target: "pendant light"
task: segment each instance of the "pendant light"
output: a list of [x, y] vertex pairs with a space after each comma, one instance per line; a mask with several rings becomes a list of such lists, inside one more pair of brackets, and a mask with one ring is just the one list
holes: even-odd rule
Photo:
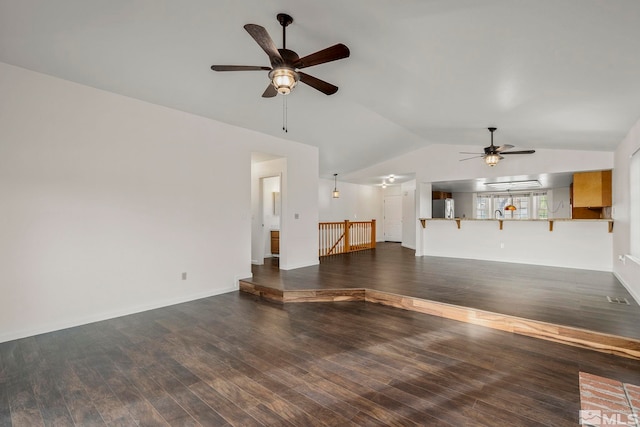
[[504, 207], [504, 210], [507, 211], [511, 211], [513, 216], [513, 211], [515, 211], [517, 209], [515, 205], [513, 205], [513, 197], [514, 196], [510, 195], [510, 191], [508, 191], [508, 194], [511, 198], [511, 203]]
[[334, 173], [334, 183], [333, 198], [338, 198], [340, 197], [340, 193], [337, 189], [337, 173]]

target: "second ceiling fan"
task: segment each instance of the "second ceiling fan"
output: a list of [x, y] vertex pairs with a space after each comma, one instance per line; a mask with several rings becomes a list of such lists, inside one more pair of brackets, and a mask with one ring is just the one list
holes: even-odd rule
[[305, 68], [349, 57], [351, 51], [343, 44], [337, 44], [301, 58], [293, 51], [286, 48], [286, 27], [293, 22], [293, 18], [287, 14], [281, 13], [276, 16], [283, 29], [283, 38], [282, 49], [278, 49], [264, 27], [254, 24], [246, 24], [244, 28], [265, 52], [269, 58], [271, 67], [261, 66], [226, 65], [212, 65], [211, 69], [215, 71], [269, 71], [268, 75], [271, 82], [261, 97], [274, 97], [279, 93], [285, 95], [289, 94], [298, 81], [302, 82], [327, 95], [331, 95], [337, 92], [338, 87], [334, 85], [298, 70]]
[[484, 148], [484, 154], [465, 152], [459, 152], [462, 154], [478, 154], [475, 156], [460, 160], [463, 161], [482, 157], [487, 165], [494, 167], [500, 160], [504, 159], [503, 155], [524, 154], [531, 154], [535, 153], [535, 150], [506, 151], [514, 147], [515, 146], [508, 144], [496, 147], [493, 141], [493, 135], [497, 128], [493, 127], [488, 128], [491, 134], [491, 142], [490, 146]]

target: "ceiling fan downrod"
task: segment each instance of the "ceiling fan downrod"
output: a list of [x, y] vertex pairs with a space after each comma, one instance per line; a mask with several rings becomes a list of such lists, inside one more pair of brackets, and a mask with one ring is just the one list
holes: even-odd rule
[[495, 127], [489, 127], [488, 130], [490, 131], [491, 135], [491, 146], [495, 145], [494, 144], [493, 139], [494, 131], [498, 129]]
[[282, 50], [286, 49], [286, 27], [293, 22], [293, 18], [289, 15], [284, 13], [281, 13], [277, 14], [277, 19], [283, 28], [283, 35]]

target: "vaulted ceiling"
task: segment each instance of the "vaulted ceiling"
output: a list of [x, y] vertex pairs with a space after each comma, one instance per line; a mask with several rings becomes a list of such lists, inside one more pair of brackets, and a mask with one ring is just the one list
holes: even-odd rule
[[[501, 142], [524, 148], [549, 148], [613, 150], [640, 115], [640, 0], [402, 0], [320, 0], [212, 0], [0, 0], [0, 61], [124, 95], [319, 147], [321, 176], [348, 172], [433, 143], [488, 146], [487, 126], [498, 126]], [[214, 73], [211, 64], [270, 65], [267, 56], [243, 28], [248, 22], [264, 26], [280, 48], [281, 29], [275, 15], [281, 11], [292, 15], [295, 21], [287, 28], [287, 46], [302, 56], [337, 43], [344, 43], [352, 50], [350, 58], [309, 68], [304, 71], [340, 87], [335, 95], [327, 96], [301, 83], [287, 98], [288, 133], [282, 131], [283, 96], [267, 99], [260, 97], [268, 83], [267, 72]]]

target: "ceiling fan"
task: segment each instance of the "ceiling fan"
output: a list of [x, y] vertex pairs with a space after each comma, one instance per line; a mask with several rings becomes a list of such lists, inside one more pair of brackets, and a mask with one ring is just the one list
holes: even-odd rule
[[491, 134], [491, 142], [490, 146], [484, 148], [484, 153], [482, 154], [466, 152], [459, 152], [462, 154], [477, 154], [479, 155], [460, 160], [463, 161], [481, 157], [484, 158], [486, 164], [492, 167], [496, 165], [501, 160], [505, 158], [501, 155], [524, 154], [532, 154], [536, 152], [533, 150], [507, 151], [514, 147], [513, 145], [507, 144], [497, 147], [494, 144], [493, 139], [493, 135], [497, 128], [493, 127], [488, 128]]
[[283, 95], [288, 95], [299, 80], [327, 95], [331, 95], [337, 92], [339, 87], [297, 70], [349, 57], [351, 51], [343, 44], [337, 44], [301, 58], [293, 51], [286, 48], [286, 27], [293, 22], [293, 18], [287, 14], [281, 13], [277, 15], [277, 19], [283, 28], [283, 38], [282, 49], [278, 49], [264, 27], [254, 24], [248, 24], [243, 27], [267, 54], [272, 67], [258, 66], [226, 65], [212, 65], [211, 69], [215, 71], [257, 71], [262, 70], [269, 71], [268, 75], [271, 83], [261, 96], [267, 98], [274, 97], [279, 93]]

